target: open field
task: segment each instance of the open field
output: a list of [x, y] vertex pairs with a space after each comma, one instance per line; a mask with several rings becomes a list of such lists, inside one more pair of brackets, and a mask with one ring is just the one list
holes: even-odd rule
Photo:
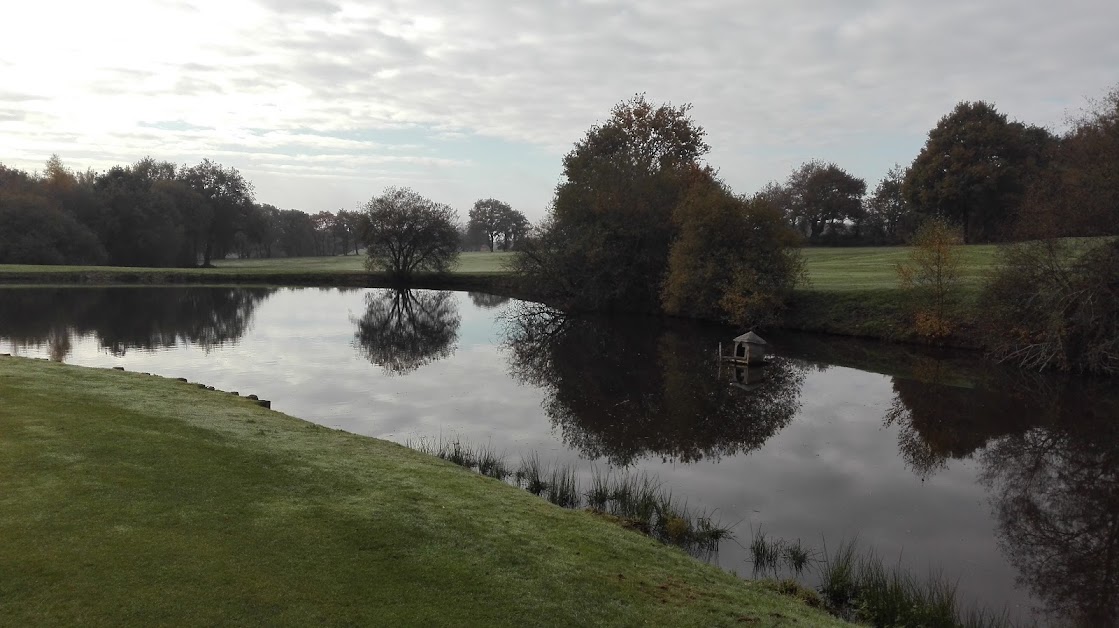
[[[805, 289], [828, 291], [895, 289], [898, 285], [897, 266], [908, 258], [910, 247], [807, 247], [802, 250], [809, 282]], [[997, 245], [968, 245], [961, 248], [961, 279], [968, 286], [979, 286], [988, 278], [996, 263]]]
[[0, 598], [0, 624], [16, 625], [510, 625], [839, 625], [838, 621], [760, 583], [748, 582], [585, 512], [561, 509], [516, 488], [394, 444], [335, 431], [262, 408], [245, 399], [169, 379], [0, 356]]
[[[197, 276], [213, 276], [218, 279], [227, 275], [280, 275], [343, 274], [366, 273], [364, 266], [364, 256], [350, 256], [254, 259], [238, 260], [215, 260], [213, 268], [149, 268], [94, 266], [0, 265], [0, 282], [5, 274], [50, 273], [86, 273], [173, 274]], [[458, 274], [494, 274], [506, 272], [502, 263], [512, 254], [506, 253], [492, 253], [471, 252], [460, 255], [459, 264], [452, 272]]]

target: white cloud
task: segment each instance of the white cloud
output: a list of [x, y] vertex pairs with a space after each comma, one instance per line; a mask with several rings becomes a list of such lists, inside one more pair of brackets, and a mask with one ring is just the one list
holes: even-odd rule
[[[119, 0], [102, 3], [36, 2], [8, 7], [0, 31], [0, 161], [34, 169], [53, 151], [75, 166], [103, 167], [149, 154], [184, 161], [210, 155], [253, 176], [261, 201], [293, 207], [348, 206], [389, 184], [406, 184], [464, 209], [478, 196], [498, 196], [539, 214], [550, 196], [563, 152], [617, 102], [638, 91], [657, 101], [693, 102], [693, 115], [709, 132], [713, 163], [736, 189], [749, 192], [813, 156], [833, 159], [862, 177], [877, 178], [895, 161], [911, 161], [929, 128], [959, 100], [989, 99], [1014, 118], [1056, 127], [1070, 110], [1117, 81], [1119, 4], [1072, 0], [1064, 3], [954, 0], [936, 3], [863, 0], [856, 2], [631, 2], [568, 0], [535, 3], [422, 1], [366, 3], [323, 0], [197, 0], [193, 2]], [[332, 169], [352, 182], [322, 196], [316, 185]], [[273, 187], [269, 172], [305, 182]], [[505, 143], [500, 156], [493, 151], [494, 139]]]

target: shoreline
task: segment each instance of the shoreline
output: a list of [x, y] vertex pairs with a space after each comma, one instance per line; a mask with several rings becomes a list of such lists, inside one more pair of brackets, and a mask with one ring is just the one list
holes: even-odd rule
[[7, 540], [0, 552], [20, 588], [6, 592], [4, 604], [8, 618], [28, 624], [209, 623], [222, 620], [274, 625], [342, 625], [392, 619], [394, 623], [517, 625], [599, 624], [734, 625], [743, 621], [765, 625], [845, 625], [831, 615], [774, 590], [772, 582], [748, 581], [584, 511], [568, 511], [520, 490], [394, 443], [326, 428], [264, 407], [247, 398], [169, 377], [0, 356], [0, 436], [7, 452], [0, 464], [0, 501], [7, 515], [0, 528]]
[[[0, 268], [0, 287], [68, 285], [88, 287], [225, 286], [392, 288], [401, 288], [482, 292], [521, 300], [538, 301], [531, 291], [518, 286], [513, 276], [503, 272], [480, 272], [439, 274], [419, 273], [405, 285], [393, 280], [384, 273], [334, 271], [330, 272], [232, 271], [221, 268], [199, 269], [169, 269], [55, 270], [43, 267], [32, 271], [7, 271]], [[865, 339], [891, 343], [978, 351], [982, 351], [982, 342], [968, 323], [963, 324], [961, 332], [934, 343], [919, 338], [906, 328], [904, 304], [897, 289], [829, 290], [806, 288], [794, 292], [783, 323], [774, 329]]]

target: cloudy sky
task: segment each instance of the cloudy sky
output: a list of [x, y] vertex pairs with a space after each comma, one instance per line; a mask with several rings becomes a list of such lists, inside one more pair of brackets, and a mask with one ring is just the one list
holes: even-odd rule
[[206, 157], [239, 169], [255, 183], [258, 201], [310, 211], [352, 208], [390, 185], [405, 185], [465, 212], [475, 199], [490, 196], [508, 201], [534, 219], [543, 215], [561, 171], [561, 157], [590, 125], [605, 118], [612, 105], [640, 91], [656, 102], [692, 103], [694, 119], [708, 130], [710, 161], [737, 191], [748, 194], [812, 157], [831, 160], [873, 183], [894, 163], [912, 161], [930, 128], [960, 100], [990, 100], [1013, 118], [1061, 129], [1066, 116], [1119, 82], [1119, 3], [1112, 0], [776, 1], [690, 0], [366, 1], [324, 0], [15, 0], [5, 4], [0, 25], [0, 162], [34, 171], [54, 152], [72, 167], [101, 169], [147, 155], [192, 164]]

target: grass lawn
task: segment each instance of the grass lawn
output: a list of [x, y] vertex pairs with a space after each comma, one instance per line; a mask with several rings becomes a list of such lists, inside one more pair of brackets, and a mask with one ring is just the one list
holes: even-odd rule
[[523, 491], [391, 443], [331, 430], [258, 407], [245, 399], [169, 379], [0, 356], [0, 625], [87, 625], [344, 625], [501, 626], [638, 625], [691, 626], [840, 625], [839, 621], [761, 583], [748, 582], [584, 512], [561, 509]]
[[[172, 274], [212, 276], [255, 274], [279, 275], [287, 274], [291, 275], [365, 273], [364, 256], [344, 256], [297, 258], [252, 259], [240, 260], [214, 260], [214, 268], [148, 268], [93, 266], [0, 265], [0, 282], [5, 273], [87, 273]], [[503, 264], [512, 254], [500, 252], [494, 253], [468, 252], [460, 255], [459, 264], [452, 272], [459, 274], [496, 274], [505, 272]]]
[[[910, 248], [900, 247], [808, 247], [801, 250], [805, 260], [809, 283], [805, 288], [811, 290], [836, 291], [895, 289], [898, 285], [896, 266], [907, 260]], [[968, 245], [961, 248], [961, 279], [967, 286], [979, 286], [988, 278], [996, 262], [997, 245]]]

